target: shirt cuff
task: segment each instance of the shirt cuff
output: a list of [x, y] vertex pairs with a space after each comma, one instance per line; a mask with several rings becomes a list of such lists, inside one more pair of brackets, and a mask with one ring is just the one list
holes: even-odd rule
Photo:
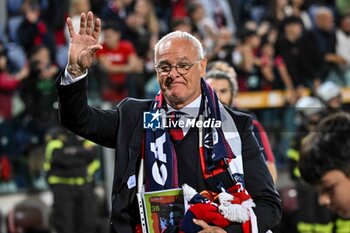
[[64, 76], [61, 77], [61, 80], [60, 85], [69, 85], [78, 81], [86, 77], [88, 73], [87, 69], [86, 72], [83, 74], [75, 78], [72, 78], [72, 77], [67, 70], [67, 68], [65, 68]]

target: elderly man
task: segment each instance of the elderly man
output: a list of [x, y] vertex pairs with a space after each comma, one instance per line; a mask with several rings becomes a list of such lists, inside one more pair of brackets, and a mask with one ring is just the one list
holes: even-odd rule
[[[102, 21], [93, 19], [93, 15], [90, 11], [88, 14], [82, 13], [79, 33], [75, 32], [68, 17], [67, 24], [71, 38], [68, 64], [65, 73], [58, 79], [57, 86], [60, 103], [60, 113], [62, 124], [72, 131], [98, 144], [116, 149], [114, 181], [112, 195], [112, 207], [110, 232], [130, 233], [140, 230], [140, 220], [136, 195], [140, 163], [144, 160], [145, 176], [144, 182], [146, 191], [152, 191], [176, 188], [186, 183], [198, 191], [205, 190], [217, 191], [218, 187], [228, 189], [237, 182], [243, 183], [255, 202], [254, 214], [259, 232], [265, 232], [277, 224], [281, 217], [280, 198], [273, 185], [272, 179], [260, 154], [259, 148], [251, 131], [251, 120], [248, 116], [235, 112], [220, 106], [216, 96], [202, 78], [205, 74], [207, 61], [204, 57], [201, 43], [190, 34], [178, 31], [166, 35], [155, 45], [155, 62], [160, 91], [154, 100], [125, 99], [113, 110], [100, 110], [87, 105], [85, 75], [95, 53], [102, 46], [97, 43]], [[242, 232], [242, 224], [233, 223], [223, 229], [200, 220], [193, 221], [204, 230], [200, 232]], [[167, 127], [167, 122], [156, 120], [174, 116], [182, 117], [196, 123], [182, 129]], [[213, 127], [203, 124], [210, 120], [215, 123]], [[151, 114], [152, 118], [147, 118]]]

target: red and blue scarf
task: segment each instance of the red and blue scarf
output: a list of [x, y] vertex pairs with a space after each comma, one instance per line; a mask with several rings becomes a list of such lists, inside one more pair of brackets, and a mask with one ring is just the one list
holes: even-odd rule
[[[145, 179], [145, 190], [150, 191], [179, 188], [178, 179], [177, 158], [174, 144], [167, 128], [162, 127], [162, 120], [160, 127], [152, 129], [148, 128], [145, 133], [145, 144], [143, 157], [145, 161], [146, 174]], [[239, 167], [232, 172], [232, 162], [236, 157], [233, 152], [231, 144], [226, 140], [222, 127], [215, 128], [203, 127], [199, 129], [199, 147], [200, 161], [203, 175], [206, 180], [218, 174], [230, 171], [233, 179], [240, 179], [236, 181], [243, 182], [243, 171], [241, 162], [233, 166]], [[222, 121], [222, 111], [226, 111], [220, 103], [216, 94], [210, 86], [202, 79], [201, 81], [202, 97], [202, 107], [200, 108], [198, 120], [205, 121], [209, 119], [217, 121]], [[150, 112], [153, 114], [161, 113], [162, 117], [166, 115], [168, 109], [162, 92], [160, 91], [155, 98], [151, 106]], [[233, 132], [235, 128], [234, 122], [227, 112], [224, 118], [230, 118], [230, 122], [233, 122], [234, 127], [230, 124], [231, 129], [225, 129]], [[239, 159], [241, 159], [241, 154], [239, 154]]]

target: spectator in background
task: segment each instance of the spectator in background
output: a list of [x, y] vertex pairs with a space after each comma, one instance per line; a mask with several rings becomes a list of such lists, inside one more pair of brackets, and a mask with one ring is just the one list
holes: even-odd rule
[[208, 60], [208, 61], [221, 60], [233, 65], [232, 59], [232, 55], [235, 48], [235, 41], [234, 37], [228, 28], [224, 27], [223, 27], [221, 28], [220, 28], [217, 34], [212, 48], [208, 49], [206, 56]]
[[260, 58], [261, 68], [261, 74], [262, 78], [261, 89], [265, 90], [278, 89], [286, 90], [286, 94], [288, 102], [293, 106], [297, 98], [295, 88], [290, 75], [286, 67], [286, 65], [282, 57], [278, 55], [275, 57], [275, 50], [274, 45], [270, 42], [266, 41], [261, 44]]
[[340, 67], [341, 71], [343, 75], [346, 86], [350, 86], [350, 8], [348, 13], [343, 15], [340, 17], [338, 27], [336, 31], [336, 54], [344, 58], [346, 62], [345, 64]]
[[50, 56], [50, 52], [48, 48], [44, 46], [37, 46], [32, 49], [31, 54], [29, 59], [30, 65], [30, 72], [29, 76], [23, 83], [21, 90], [21, 96], [25, 104], [25, 114], [31, 117], [36, 122], [43, 127], [43, 130], [48, 128], [52, 124], [54, 124], [57, 120], [56, 111], [54, 107], [54, 102], [57, 101], [55, 90], [54, 86], [55, 78], [59, 71], [58, 67], [52, 63]]
[[108, 21], [113, 22], [118, 25], [119, 25], [121, 31], [124, 31], [126, 26], [125, 24], [126, 18], [129, 14], [129, 13], [133, 11], [134, 7], [134, 1], [132, 0], [108, 0], [106, 4], [104, 4], [104, 6], [101, 11], [101, 19], [106, 22]]
[[251, 29], [243, 29], [240, 36], [240, 45], [235, 49], [234, 54], [234, 64], [237, 68], [238, 74], [238, 81], [240, 91], [255, 90], [259, 89], [260, 75], [260, 67], [261, 63], [257, 53], [260, 46], [261, 40], [256, 31]]
[[289, 18], [289, 16], [294, 16], [300, 18], [302, 22], [304, 28], [308, 30], [312, 28], [312, 22], [310, 17], [307, 11], [307, 5], [306, 0], [289, 0], [289, 4], [286, 9], [286, 14]]
[[325, 7], [319, 7], [315, 9], [315, 27], [311, 30], [307, 31], [301, 42], [302, 47], [301, 48], [304, 52], [304, 57], [303, 62], [306, 66], [310, 68], [310, 76], [314, 78], [314, 87], [317, 88], [321, 81], [329, 79], [335, 79], [339, 82], [341, 82], [340, 77], [337, 77], [339, 66], [345, 64], [346, 60], [342, 57], [336, 54], [336, 40], [334, 22], [333, 13], [329, 8]]
[[147, 59], [150, 54], [151, 35], [149, 31], [145, 29], [145, 18], [141, 15], [133, 11], [134, 12], [130, 12], [126, 18], [125, 22], [126, 24], [124, 30], [121, 30], [122, 40], [125, 40], [131, 42], [136, 51], [137, 55], [141, 58]]
[[230, 64], [225, 62], [219, 61], [214, 61], [209, 63], [207, 67], [208, 73], [210, 72], [214, 74], [210, 75], [207, 74], [205, 78], [208, 83], [215, 91], [218, 96], [219, 100], [224, 104], [235, 109], [238, 105], [235, 98], [237, 96], [239, 88], [238, 85], [236, 72], [233, 67], [229, 65]]
[[[143, 60], [139, 62], [143, 62], [145, 68], [148, 67], [142, 72], [140, 72], [129, 75], [127, 84], [129, 92], [130, 97], [140, 98], [144, 98], [144, 87], [146, 80], [148, 80], [153, 72], [154, 63], [153, 62], [153, 51], [152, 49], [159, 38], [160, 27], [160, 23], [158, 21], [155, 10], [154, 2], [149, 0], [135, 0], [134, 11], [130, 13], [127, 17], [126, 22], [128, 29], [127, 33], [122, 32], [122, 38], [128, 40], [132, 42], [137, 52], [138, 57]], [[152, 67], [152, 72], [148, 72], [150, 71], [149, 67]]]
[[216, 37], [219, 32], [219, 29], [214, 20], [207, 15], [205, 10], [203, 6], [200, 2], [194, 2], [190, 4], [189, 3], [188, 10], [189, 17], [190, 19], [192, 24], [192, 28], [194, 32], [198, 33], [201, 38], [203, 38], [204, 46], [209, 50], [211, 50], [214, 46], [215, 40], [216, 42]]
[[24, 48], [28, 58], [33, 47], [34, 46], [40, 46], [45, 45], [50, 51], [50, 59], [55, 61], [55, 46], [52, 33], [51, 35], [50, 27], [49, 29], [45, 22], [40, 19], [40, 7], [37, 1], [31, 0], [24, 3], [23, 7], [24, 15], [25, 16], [23, 21], [20, 25], [17, 32], [20, 43]]
[[[209, 72], [206, 74], [205, 79], [207, 82], [214, 90], [217, 94], [220, 101], [224, 104], [236, 110], [239, 103], [237, 103], [236, 97], [238, 93], [238, 87], [235, 70], [231, 66], [224, 62], [219, 61], [208, 64]], [[277, 172], [274, 155], [272, 151], [271, 146], [264, 128], [259, 121], [255, 118], [253, 121], [253, 131], [258, 141], [259, 145], [263, 147], [262, 153], [266, 162], [274, 182], [276, 183], [277, 179]]]
[[29, 72], [29, 68], [26, 64], [20, 71], [14, 74], [11, 74], [8, 69], [8, 63], [7, 52], [3, 44], [0, 42], [0, 107], [0, 120], [10, 120], [12, 117], [12, 106], [14, 95], [15, 90], [17, 90], [20, 84], [24, 79], [28, 77]]
[[277, 38], [278, 32], [274, 23], [274, 22], [269, 19], [263, 19], [262, 21], [258, 23], [252, 20], [246, 20], [243, 28], [243, 32], [242, 33], [247, 29], [250, 30], [255, 31], [259, 38], [260, 37], [262, 40], [266, 40], [274, 44]]
[[273, 22], [277, 25], [279, 25], [287, 16], [287, 10], [289, 6], [288, 4], [288, 0], [270, 0], [268, 4], [268, 8], [266, 12], [265, 19], [267, 19]]
[[179, 30], [184, 31], [190, 33], [192, 33], [192, 27], [190, 19], [187, 17], [180, 19], [174, 19], [172, 22], [171, 27], [171, 31], [174, 31]]
[[307, 52], [302, 49], [302, 43], [303, 27], [300, 18], [293, 16], [288, 17], [282, 22], [280, 34], [275, 45], [276, 49], [276, 54], [282, 57], [285, 63], [287, 70], [291, 77], [291, 80], [296, 91], [296, 97], [299, 98], [306, 87], [311, 88], [313, 87], [314, 79], [318, 78], [316, 77], [311, 66], [309, 66], [310, 61], [305, 60], [311, 55], [304, 54]]
[[126, 19], [126, 30], [122, 32], [122, 39], [128, 40], [132, 42], [136, 50], [139, 57], [147, 61], [153, 60], [153, 53], [152, 49], [159, 38], [160, 25], [156, 16], [154, 6], [152, 1], [146, 0], [136, 0], [134, 7], [134, 11], [130, 12]]
[[328, 115], [343, 110], [342, 102], [341, 87], [335, 83], [331, 81], [326, 81], [319, 86], [316, 93], [318, 98], [322, 101], [326, 108], [327, 114]]
[[173, 19], [179, 19], [184, 18], [189, 16], [188, 13], [188, 9], [187, 9], [190, 4], [197, 1], [195, 0], [173, 0], [175, 1], [171, 1], [171, 15]]
[[197, 2], [201, 3], [204, 8], [206, 16], [214, 20], [215, 23], [218, 28], [227, 27], [232, 34], [235, 34], [237, 28], [233, 14], [234, 10], [231, 8], [235, 6], [229, 3], [231, 1], [227, 0], [200, 0]]
[[142, 72], [143, 66], [136, 54], [133, 46], [130, 42], [121, 40], [121, 33], [119, 27], [113, 22], [107, 22], [104, 26], [103, 33], [104, 37], [103, 48], [96, 53], [98, 64], [101, 68], [106, 74], [106, 78], [101, 80], [102, 84], [102, 99], [109, 102], [119, 102], [124, 98], [128, 96], [128, 90], [126, 85], [127, 79], [127, 75], [134, 72]]
[[153, 0], [151, 1], [155, 9], [154, 9], [159, 25], [159, 32], [161, 36], [165, 34], [170, 31], [171, 31], [171, 23], [174, 18], [172, 16], [172, 3], [175, 1], [173, 1]]
[[150, 43], [149, 48], [153, 48], [159, 38], [160, 25], [159, 25], [157, 17], [155, 13], [154, 4], [153, 6], [153, 1], [147, 0], [136, 0], [134, 8], [134, 10], [138, 15], [144, 19], [144, 26], [145, 30], [147, 30], [151, 36], [150, 37]]

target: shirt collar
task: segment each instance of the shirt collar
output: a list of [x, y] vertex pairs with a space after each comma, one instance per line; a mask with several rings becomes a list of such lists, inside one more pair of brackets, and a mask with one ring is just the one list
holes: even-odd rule
[[167, 114], [175, 111], [180, 111], [195, 118], [198, 116], [201, 102], [201, 95], [198, 97], [193, 101], [181, 109], [177, 110], [173, 108], [169, 105], [167, 103], [168, 110]]

